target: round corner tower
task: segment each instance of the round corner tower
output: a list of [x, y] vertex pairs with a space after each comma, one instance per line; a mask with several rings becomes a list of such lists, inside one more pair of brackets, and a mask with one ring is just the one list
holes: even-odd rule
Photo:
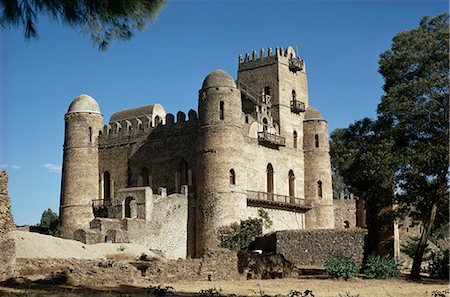
[[85, 228], [89, 228], [89, 222], [93, 219], [92, 202], [93, 199], [98, 199], [99, 189], [98, 146], [98, 135], [103, 126], [103, 118], [98, 104], [92, 97], [83, 94], [75, 98], [72, 102], [65, 116], [65, 129], [60, 203], [60, 230], [62, 238], [73, 238], [73, 233], [78, 229]]
[[206, 77], [199, 93], [199, 128], [197, 152], [197, 178], [196, 182], [197, 196], [196, 256], [201, 256], [206, 250], [217, 248], [220, 244], [217, 231], [220, 227], [229, 225], [243, 218], [246, 206], [246, 181], [243, 128], [244, 122], [240, 92], [231, 76], [222, 70], [215, 70]]
[[307, 229], [329, 229], [334, 228], [334, 215], [332, 189], [331, 166], [329, 151], [328, 128], [327, 122], [323, 118], [319, 111], [310, 106], [306, 109], [303, 127], [304, 154], [305, 194], [306, 203], [312, 204], [313, 208], [305, 214], [305, 224]]

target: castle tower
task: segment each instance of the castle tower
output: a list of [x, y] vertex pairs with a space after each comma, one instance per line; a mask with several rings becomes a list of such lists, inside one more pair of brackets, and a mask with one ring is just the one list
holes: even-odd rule
[[97, 103], [92, 97], [83, 94], [73, 100], [65, 116], [65, 132], [62, 175], [60, 205], [60, 226], [61, 236], [65, 238], [72, 238], [75, 230], [82, 228], [89, 228], [89, 222], [93, 219], [92, 202], [93, 199], [98, 199], [99, 189], [98, 146], [98, 135], [103, 126], [103, 117]]
[[[303, 140], [303, 123], [305, 110], [308, 105], [308, 85], [305, 64], [304, 60], [297, 56], [294, 49], [290, 46], [286, 50], [282, 48], [276, 48], [273, 52], [270, 47], [266, 54], [262, 48], [258, 56], [256, 51], [253, 51], [251, 55], [247, 54], [243, 57], [239, 56], [238, 75], [238, 86], [244, 95], [246, 94], [245, 90], [249, 89], [258, 96], [257, 100], [264, 101], [272, 116], [275, 131], [270, 132], [284, 137], [285, 143], [284, 152], [290, 155], [292, 169], [294, 170], [297, 184], [296, 196], [304, 198], [304, 169]], [[243, 102], [245, 113], [251, 113], [251, 108], [255, 108], [245, 100]]]
[[206, 77], [199, 93], [199, 130], [197, 152], [197, 177], [196, 181], [197, 197], [196, 255], [201, 256], [206, 250], [215, 248], [219, 246], [218, 231], [220, 227], [229, 225], [243, 218], [246, 205], [246, 186], [245, 159], [242, 149], [244, 145], [243, 130], [244, 121], [241, 106], [241, 95], [232, 77], [222, 70], [215, 70]]
[[323, 118], [319, 111], [310, 106], [306, 109], [303, 129], [304, 134], [305, 180], [305, 195], [306, 203], [313, 205], [313, 208], [305, 214], [305, 224], [307, 229], [325, 229], [334, 228], [334, 219], [331, 172], [331, 166], [329, 152], [328, 130], [327, 123]]

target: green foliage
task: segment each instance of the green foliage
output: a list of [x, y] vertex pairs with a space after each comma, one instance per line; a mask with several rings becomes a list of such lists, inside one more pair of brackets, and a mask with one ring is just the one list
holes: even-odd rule
[[40, 221], [40, 223], [36, 225], [44, 228], [48, 228], [50, 236], [51, 235], [55, 235], [58, 229], [59, 219], [58, 215], [49, 208], [47, 210], [42, 213]]
[[219, 239], [221, 243], [221, 247], [236, 251], [248, 249], [250, 245], [255, 239], [255, 238], [262, 235], [262, 230], [263, 220], [259, 218], [249, 218], [240, 222], [240, 224], [234, 223], [229, 226], [226, 226], [219, 229]]
[[166, 286], [158, 285], [156, 286], [149, 286], [147, 289], [147, 295], [149, 295], [157, 297], [170, 296], [174, 295], [174, 288], [170, 286]]
[[[407, 239], [406, 243], [402, 243], [401, 246], [401, 251], [409, 256], [409, 257], [414, 258], [415, 253], [416, 253], [420, 238], [419, 236], [411, 236]], [[428, 243], [423, 254], [426, 255], [430, 252], [431, 249], [428, 247]], [[428, 258], [424, 256], [424, 260]]]
[[345, 256], [339, 255], [331, 255], [327, 258], [326, 265], [326, 271], [327, 275], [332, 276], [330, 277], [337, 278], [341, 277], [346, 280], [349, 278], [353, 278], [357, 276], [359, 269], [358, 265], [350, 258]]
[[165, 4], [165, 0], [135, 0], [119, 1], [115, 0], [97, 1], [67, 1], [49, 0], [45, 1], [31, 0], [27, 1], [11, 0], [10, 1], [0, 0], [0, 26], [3, 28], [24, 28], [24, 36], [26, 40], [35, 39], [39, 37], [36, 24], [39, 16], [48, 16], [50, 19], [81, 31], [86, 34], [90, 35], [92, 41], [101, 50], [106, 50], [114, 39], [123, 40], [129, 40], [137, 30], [141, 31], [145, 29], [147, 23], [154, 20], [161, 9]]
[[261, 208], [259, 208], [258, 211], [258, 215], [263, 221], [265, 229], [266, 228], [270, 228], [273, 224], [273, 223], [267, 211]]
[[333, 169], [339, 171], [347, 185], [351, 186], [351, 191], [366, 201], [366, 208], [368, 231], [368, 251], [380, 249], [382, 227], [392, 223], [392, 216], [387, 212], [385, 218], [379, 214], [393, 201], [399, 201], [397, 215], [408, 216], [424, 225], [424, 239], [418, 247], [414, 260], [412, 274], [419, 278], [420, 266], [425, 248], [425, 243], [436, 219], [437, 226], [447, 222], [449, 205], [448, 192], [449, 177], [448, 172], [449, 156], [448, 152], [449, 134], [448, 120], [449, 116], [449, 14], [443, 14], [432, 18], [424, 16], [418, 28], [408, 31], [401, 32], [394, 37], [391, 48], [380, 54], [379, 71], [384, 79], [384, 94], [378, 107], [376, 120], [364, 119], [353, 124], [346, 129], [336, 129], [331, 136], [330, 151]]
[[400, 273], [399, 266], [395, 261], [395, 260], [387, 256], [383, 257], [379, 255], [369, 255], [366, 263], [364, 267], [364, 273], [366, 274], [366, 278], [371, 279], [384, 279], [399, 276]]
[[447, 248], [445, 251], [433, 252], [431, 253], [431, 257], [428, 269], [429, 272], [431, 277], [435, 278], [444, 279], [449, 279], [449, 268], [450, 270], [449, 263], [449, 251]]

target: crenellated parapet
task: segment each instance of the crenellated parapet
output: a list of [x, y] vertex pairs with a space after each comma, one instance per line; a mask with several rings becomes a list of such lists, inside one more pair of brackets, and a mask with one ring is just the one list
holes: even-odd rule
[[286, 49], [280, 47], [276, 47], [274, 51], [269, 47], [266, 54], [265, 49], [261, 48], [258, 53], [255, 49], [250, 53], [246, 53], [243, 55], [239, 55], [238, 64], [239, 70], [246, 70], [255, 68], [265, 66], [276, 63], [281, 63], [287, 65], [291, 71], [295, 72], [300, 71], [306, 73], [306, 69], [304, 60], [298, 57], [293, 47], [290, 46]]
[[133, 143], [144, 140], [151, 134], [154, 135], [177, 135], [181, 133], [186, 133], [186, 130], [196, 128], [198, 124], [198, 119], [197, 112], [191, 109], [186, 120], [186, 113], [180, 111], [175, 115], [168, 113], [159, 121], [154, 121], [149, 115], [112, 122], [105, 125], [99, 136], [99, 144], [100, 148], [107, 146], [122, 145]]

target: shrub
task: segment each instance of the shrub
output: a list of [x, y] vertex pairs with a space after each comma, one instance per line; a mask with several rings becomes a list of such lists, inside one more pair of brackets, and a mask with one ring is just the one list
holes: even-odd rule
[[[420, 236], [410, 236], [409, 238], [408, 236], [406, 243], [401, 245], [401, 251], [406, 254], [411, 258], [414, 258], [420, 239]], [[431, 250], [428, 244], [427, 242], [427, 244], [424, 253], [424, 260], [428, 260], [427, 259]]]
[[431, 277], [435, 278], [444, 279], [449, 279], [449, 251], [448, 249], [444, 251], [432, 252], [431, 255], [430, 263], [428, 269]]
[[257, 236], [262, 236], [262, 230], [263, 220], [259, 218], [248, 218], [247, 220], [242, 220], [240, 224], [234, 223], [229, 226], [225, 226], [220, 228], [218, 232], [218, 236], [221, 243], [221, 247], [229, 249], [235, 251], [243, 250], [247, 249]]
[[395, 261], [395, 260], [388, 256], [382, 257], [379, 255], [369, 255], [366, 263], [364, 267], [364, 273], [366, 274], [366, 278], [371, 279], [384, 279], [392, 277], [397, 277], [400, 273], [399, 269], [399, 265]]
[[139, 255], [139, 260], [142, 261], [149, 261], [148, 255], [144, 253], [141, 253], [140, 257]]
[[211, 289], [201, 290], [199, 293], [200, 296], [203, 297], [223, 297], [227, 295], [222, 294], [222, 290], [219, 288], [220, 289], [213, 288], [209, 288]]
[[156, 296], [154, 297], [172, 296], [173, 294], [174, 288], [170, 286], [166, 286], [158, 285], [156, 286], [151, 286], [147, 288], [147, 295]]
[[326, 273], [330, 276], [336, 278], [341, 277], [346, 280], [349, 278], [353, 278], [357, 276], [359, 269], [358, 265], [350, 258], [345, 256], [339, 255], [332, 255], [327, 258], [326, 265]]

